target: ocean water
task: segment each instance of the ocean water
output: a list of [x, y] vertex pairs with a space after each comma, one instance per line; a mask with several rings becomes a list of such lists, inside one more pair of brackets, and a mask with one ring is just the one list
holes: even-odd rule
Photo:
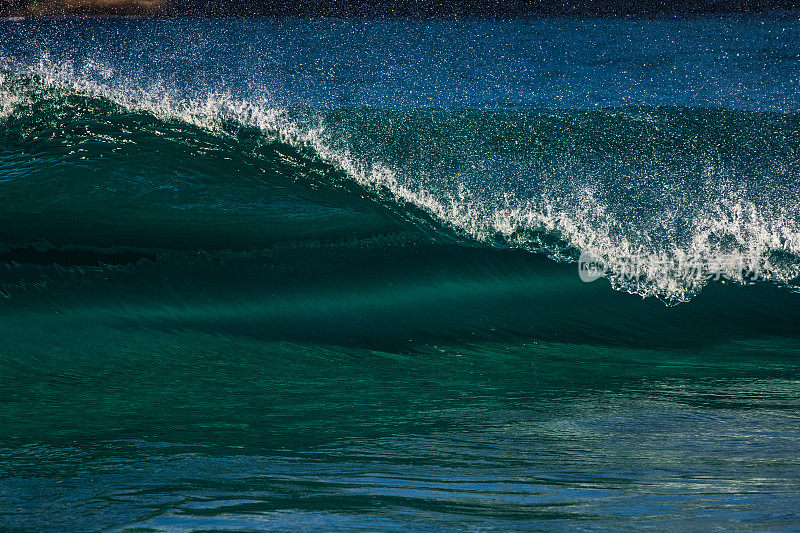
[[320, 19], [70, 19], [0, 20], [0, 529], [16, 531], [404, 530], [795, 530], [800, 527], [800, 89], [800, 14], [671, 20], [543, 19], [497, 21]]

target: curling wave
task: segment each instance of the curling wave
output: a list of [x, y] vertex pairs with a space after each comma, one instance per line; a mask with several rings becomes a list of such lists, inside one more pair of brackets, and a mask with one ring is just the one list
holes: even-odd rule
[[218, 94], [190, 97], [132, 87], [107, 74], [88, 76], [43, 61], [32, 67], [4, 70], [0, 78], [0, 157], [6, 170], [0, 184], [5, 200], [3, 241], [8, 262], [52, 263], [117, 263], [166, 251], [192, 252], [258, 250], [279, 246], [322, 246], [376, 240], [456, 243], [460, 246], [519, 249], [543, 253], [559, 262], [591, 257], [616, 289], [673, 302], [691, 299], [713, 278], [745, 283], [755, 278], [791, 286], [800, 273], [800, 114], [664, 107], [589, 110], [337, 109], [279, 108]]

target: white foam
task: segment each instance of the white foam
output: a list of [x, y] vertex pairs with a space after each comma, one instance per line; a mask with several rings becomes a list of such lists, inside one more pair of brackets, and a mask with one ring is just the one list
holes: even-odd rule
[[14, 111], [17, 107], [27, 100], [20, 95], [9, 89], [9, 84], [8, 75], [0, 71], [0, 120], [8, 118]]

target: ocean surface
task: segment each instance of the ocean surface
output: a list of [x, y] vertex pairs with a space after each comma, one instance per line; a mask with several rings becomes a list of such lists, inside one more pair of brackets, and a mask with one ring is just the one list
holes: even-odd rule
[[411, 530], [798, 530], [800, 521], [800, 13], [670, 20], [546, 19], [496, 21], [320, 19], [98, 19], [0, 20], [0, 529], [12, 531]]

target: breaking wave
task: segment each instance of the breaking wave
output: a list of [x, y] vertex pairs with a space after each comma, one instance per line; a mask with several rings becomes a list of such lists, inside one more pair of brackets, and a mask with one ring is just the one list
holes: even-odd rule
[[110, 69], [95, 64], [54, 66], [45, 58], [33, 67], [5, 68], [0, 75], [0, 160], [5, 168], [0, 187], [4, 200], [3, 255], [8, 263], [119, 263], [165, 251], [202, 252], [262, 250], [278, 246], [319, 246], [379, 240], [456, 244], [460, 246], [517, 249], [541, 253], [559, 262], [591, 261], [613, 288], [674, 303], [689, 300], [711, 281], [721, 279], [743, 284], [762, 279], [791, 287], [800, 272], [800, 114], [677, 107], [643, 107], [588, 110], [545, 110], [406, 109], [275, 107], [222, 94], [193, 95], [121, 82]]

